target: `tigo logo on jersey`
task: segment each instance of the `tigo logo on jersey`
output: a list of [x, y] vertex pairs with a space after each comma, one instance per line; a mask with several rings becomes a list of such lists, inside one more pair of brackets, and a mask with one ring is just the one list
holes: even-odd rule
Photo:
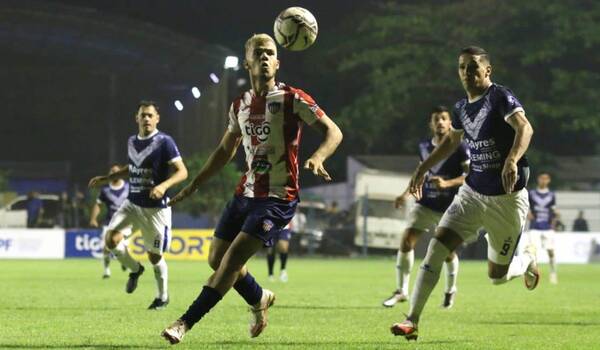
[[263, 142], [267, 140], [269, 135], [271, 131], [270, 124], [268, 121], [265, 121], [259, 125], [251, 124], [245, 126], [245, 131], [247, 135], [252, 136], [256, 136], [259, 141]]

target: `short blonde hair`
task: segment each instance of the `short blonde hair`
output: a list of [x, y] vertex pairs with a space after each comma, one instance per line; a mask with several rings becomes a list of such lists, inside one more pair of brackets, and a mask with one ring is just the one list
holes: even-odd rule
[[246, 54], [247, 54], [249, 50], [253, 47], [255, 43], [262, 42], [272, 42], [276, 49], [276, 46], [277, 48], [275, 41], [270, 35], [264, 33], [260, 33], [258, 34], [254, 34], [246, 41], [245, 46], [245, 50]]

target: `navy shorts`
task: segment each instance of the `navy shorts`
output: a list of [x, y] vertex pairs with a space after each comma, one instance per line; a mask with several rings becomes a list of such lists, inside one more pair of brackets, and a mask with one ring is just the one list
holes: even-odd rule
[[215, 237], [232, 242], [238, 234], [242, 231], [255, 237], [263, 241], [266, 247], [272, 246], [278, 234], [290, 221], [294, 215], [298, 200], [288, 201], [276, 198], [252, 198], [236, 195], [228, 202], [218, 223], [215, 232]]

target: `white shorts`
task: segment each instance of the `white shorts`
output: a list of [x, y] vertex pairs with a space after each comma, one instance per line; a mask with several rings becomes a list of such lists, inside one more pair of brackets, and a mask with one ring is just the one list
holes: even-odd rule
[[525, 189], [509, 194], [494, 196], [488, 196], [477, 193], [465, 183], [459, 190], [453, 201], [442, 217], [439, 226], [455, 231], [467, 244], [476, 240], [480, 229], [487, 231], [488, 249], [488, 259], [496, 264], [505, 265], [510, 264], [515, 250], [524, 227], [529, 209], [528, 193]]
[[433, 233], [441, 218], [444, 213], [437, 212], [417, 203], [415, 207], [413, 207], [408, 216], [407, 221], [407, 228], [410, 228], [422, 231], [429, 231]]
[[149, 252], [160, 255], [169, 250], [171, 238], [171, 208], [146, 208], [133, 204], [129, 200], [125, 200], [117, 211], [113, 216], [107, 229], [113, 231], [126, 232], [129, 230], [134, 231], [138, 229], [141, 230], [145, 248]]
[[539, 249], [540, 248], [544, 250], [554, 250], [554, 242], [555, 230], [539, 230], [531, 229], [528, 234], [529, 243], [533, 245]]

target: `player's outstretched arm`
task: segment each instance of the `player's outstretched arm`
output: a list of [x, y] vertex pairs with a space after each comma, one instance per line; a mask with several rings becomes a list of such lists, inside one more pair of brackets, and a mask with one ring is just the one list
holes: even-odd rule
[[419, 164], [412, 176], [410, 184], [410, 193], [414, 195], [416, 199], [420, 199], [422, 195], [422, 186], [424, 182], [426, 173], [432, 167], [450, 156], [459, 146], [463, 135], [463, 130], [451, 130], [449, 134], [444, 137], [441, 142], [423, 162]]
[[207, 161], [193, 180], [169, 201], [168, 205], [171, 206], [193, 194], [202, 184], [219, 171], [234, 157], [237, 149], [241, 141], [241, 134], [234, 133], [227, 130], [222, 138], [220, 143], [210, 156]]
[[327, 181], [331, 181], [332, 179], [325, 169], [323, 164], [327, 158], [329, 158], [335, 151], [343, 139], [343, 134], [339, 128], [327, 115], [323, 115], [312, 124], [310, 125], [326, 136], [325, 138], [318, 148], [308, 160], [304, 164], [304, 168], [312, 171], [314, 175], [321, 176]]
[[517, 179], [518, 172], [517, 163], [525, 153], [528, 148], [534, 130], [523, 112], [519, 111], [508, 117], [506, 121], [515, 131], [515, 135], [512, 147], [505, 161], [502, 173], [502, 181], [504, 189], [507, 193], [513, 192]]
[[93, 177], [89, 182], [88, 185], [89, 188], [99, 187], [107, 184], [111, 181], [119, 179], [124, 179], [128, 178], [129, 174], [129, 169], [128, 165], [126, 165], [121, 167], [118, 171], [107, 175]]

